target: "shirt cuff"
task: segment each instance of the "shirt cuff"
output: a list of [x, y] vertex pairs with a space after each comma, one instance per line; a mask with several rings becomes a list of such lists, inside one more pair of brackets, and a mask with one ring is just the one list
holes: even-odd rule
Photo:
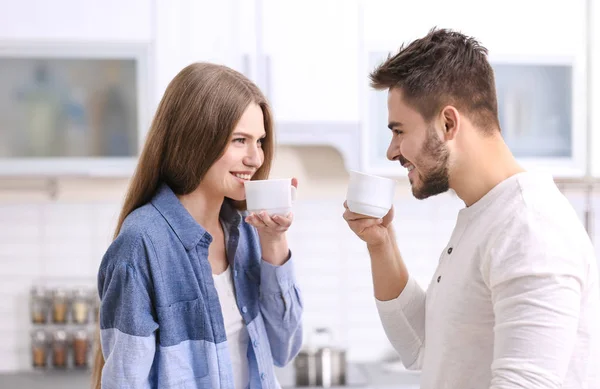
[[403, 290], [397, 298], [391, 300], [383, 301], [376, 299], [376, 304], [379, 312], [383, 313], [387, 313], [395, 311], [402, 310], [402, 311], [418, 302], [420, 294], [420, 287], [415, 280], [415, 279], [409, 276], [408, 282]]
[[291, 251], [289, 251], [288, 259], [285, 263], [279, 266], [274, 265], [264, 260], [261, 260], [261, 288], [265, 293], [272, 294], [276, 294], [285, 292], [296, 283], [293, 262], [293, 257]]

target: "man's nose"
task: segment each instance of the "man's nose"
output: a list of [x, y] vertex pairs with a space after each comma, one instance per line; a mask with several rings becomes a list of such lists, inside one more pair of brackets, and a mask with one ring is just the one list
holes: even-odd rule
[[388, 160], [393, 161], [398, 160], [401, 154], [400, 151], [400, 142], [392, 140], [391, 140], [387, 150], [386, 157], [387, 155]]

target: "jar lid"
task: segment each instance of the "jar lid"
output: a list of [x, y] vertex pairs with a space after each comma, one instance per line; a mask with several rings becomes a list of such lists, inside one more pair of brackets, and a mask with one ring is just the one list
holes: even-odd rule
[[31, 333], [31, 337], [34, 341], [38, 342], [42, 342], [44, 343], [46, 342], [48, 337], [47, 333], [43, 330], [38, 330], [40, 329], [36, 330], [33, 330]]
[[57, 330], [55, 330], [53, 334], [53, 337], [55, 341], [66, 341], [67, 339], [67, 333], [65, 330], [59, 329]]
[[75, 331], [74, 336], [75, 339], [80, 340], [87, 340], [88, 338], [88, 333], [86, 330], [82, 329]]
[[67, 297], [67, 292], [65, 289], [61, 288], [56, 288], [53, 294], [54, 298], [62, 299], [66, 299]]
[[89, 299], [91, 292], [86, 288], [81, 287], [76, 289], [73, 292], [73, 297], [77, 299], [82, 299], [86, 300]]
[[43, 286], [39, 285], [34, 285], [36, 286], [32, 286], [30, 293], [32, 297], [43, 299], [47, 298], [47, 291]]

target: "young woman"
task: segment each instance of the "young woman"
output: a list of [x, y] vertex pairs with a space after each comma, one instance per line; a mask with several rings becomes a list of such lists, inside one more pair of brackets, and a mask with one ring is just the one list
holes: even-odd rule
[[234, 70], [213, 64], [197, 63], [184, 68], [170, 83], [158, 107], [120, 216], [114, 240], [103, 258], [98, 275], [101, 350], [96, 355], [93, 384], [97, 388], [209, 388], [215, 389], [279, 388], [272, 365], [284, 366], [297, 354], [302, 342], [301, 314], [302, 305], [293, 270], [293, 260], [286, 241], [286, 231], [292, 222], [292, 215], [271, 217], [265, 214], [246, 214], [244, 180], [267, 179], [273, 156], [274, 138], [271, 112], [264, 96], [252, 82]]

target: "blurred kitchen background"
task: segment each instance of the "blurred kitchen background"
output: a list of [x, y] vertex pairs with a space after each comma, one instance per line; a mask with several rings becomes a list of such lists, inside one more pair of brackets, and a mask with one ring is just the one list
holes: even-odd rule
[[87, 372], [96, 306], [95, 275], [103, 254], [111, 240], [121, 203], [154, 111], [168, 82], [185, 66], [194, 61], [210, 61], [229, 65], [253, 79], [267, 95], [275, 112], [278, 147], [272, 177], [297, 177], [300, 182], [294, 224], [288, 233], [305, 302], [306, 343], [314, 328], [329, 328], [336, 346], [344, 349], [351, 364], [386, 364], [401, 372], [379, 322], [373, 296], [368, 255], [364, 244], [353, 235], [341, 218], [349, 169], [354, 169], [398, 179], [395, 222], [400, 248], [412, 274], [426, 288], [462, 203], [451, 192], [422, 202], [412, 198], [403, 167], [384, 158], [388, 141], [386, 93], [369, 90], [367, 75], [375, 66], [403, 43], [426, 34], [434, 26], [454, 28], [477, 38], [488, 48], [496, 76], [501, 125], [508, 144], [527, 169], [551, 171], [581, 217], [600, 253], [600, 193], [596, 184], [600, 175], [600, 6], [596, 0], [411, 1], [389, 0], [65, 0], [0, 0], [0, 318], [0, 373], [28, 372], [46, 377], [58, 370]]

